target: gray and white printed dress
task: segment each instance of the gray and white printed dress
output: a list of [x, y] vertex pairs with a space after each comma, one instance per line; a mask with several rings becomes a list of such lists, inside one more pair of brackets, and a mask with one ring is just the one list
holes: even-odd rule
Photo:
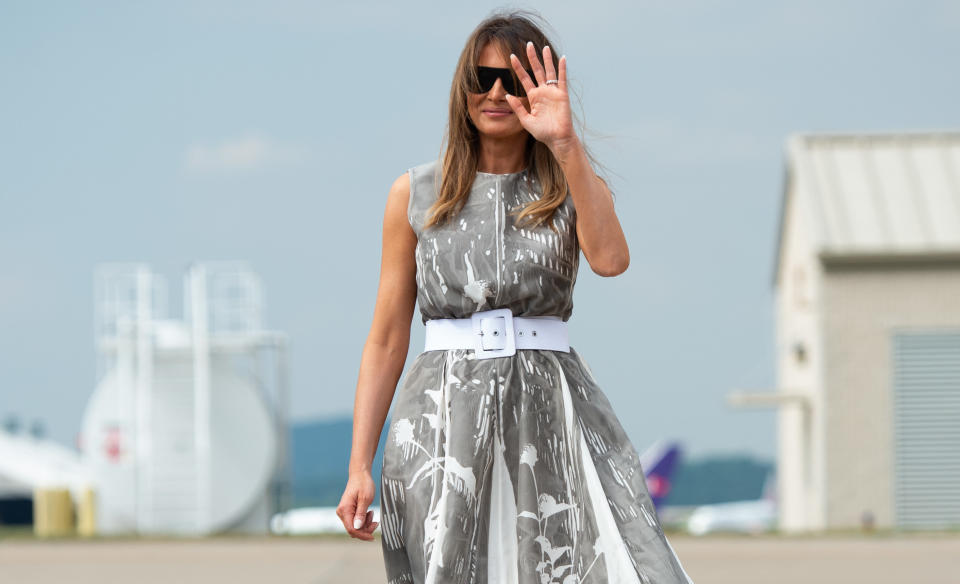
[[[659, 523], [636, 451], [583, 358], [571, 347], [570, 352], [520, 348], [513, 356], [475, 359], [473, 349], [436, 350], [419, 353], [399, 386], [384, 453], [381, 482], [381, 541], [388, 583], [526, 584], [621, 583], [666, 584], [691, 583]], [[509, 211], [541, 196], [539, 186], [527, 170], [508, 174], [477, 173], [469, 200], [454, 222], [422, 230], [427, 210], [436, 197], [437, 160], [411, 168], [408, 217], [418, 237], [416, 252], [418, 302], [423, 321], [439, 318], [465, 318], [477, 311], [508, 307], [515, 316], [559, 315], [565, 322], [571, 315], [580, 251], [575, 230], [576, 213], [570, 195], [553, 218], [560, 235], [545, 226], [533, 229], [517, 227]]]

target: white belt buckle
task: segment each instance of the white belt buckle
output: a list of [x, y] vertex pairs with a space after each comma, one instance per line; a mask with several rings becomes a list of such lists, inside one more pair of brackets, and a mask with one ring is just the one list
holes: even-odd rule
[[471, 315], [471, 322], [474, 335], [476, 359], [483, 359], [515, 355], [516, 350], [513, 317], [512, 311], [508, 308], [502, 308], [476, 312]]

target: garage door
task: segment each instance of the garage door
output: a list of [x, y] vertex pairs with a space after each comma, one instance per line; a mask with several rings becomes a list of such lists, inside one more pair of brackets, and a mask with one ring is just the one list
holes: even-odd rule
[[960, 329], [920, 331], [898, 331], [893, 333], [893, 359], [894, 481], [895, 516], [898, 525], [907, 528], [945, 528], [960, 525]]

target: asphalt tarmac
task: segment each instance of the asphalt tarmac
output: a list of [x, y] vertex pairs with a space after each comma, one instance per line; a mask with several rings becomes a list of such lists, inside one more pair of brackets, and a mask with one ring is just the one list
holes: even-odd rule
[[[37, 540], [25, 537], [0, 539], [0, 583], [61, 584], [88, 584], [221, 583], [356, 584], [385, 582], [379, 536], [371, 543], [338, 536], [258, 537], [219, 537], [200, 539], [151, 539]], [[768, 536], [708, 536], [700, 538], [676, 534], [669, 537], [686, 570], [696, 584], [867, 584], [957, 584], [960, 580], [960, 534], [932, 535]]]

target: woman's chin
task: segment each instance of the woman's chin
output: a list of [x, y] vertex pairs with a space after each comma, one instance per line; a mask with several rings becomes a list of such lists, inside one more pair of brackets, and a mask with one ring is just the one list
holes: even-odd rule
[[524, 128], [518, 122], [517, 124], [514, 118], [513, 123], [489, 123], [478, 126], [479, 133], [486, 137], [500, 139], [514, 137], [525, 132]]

